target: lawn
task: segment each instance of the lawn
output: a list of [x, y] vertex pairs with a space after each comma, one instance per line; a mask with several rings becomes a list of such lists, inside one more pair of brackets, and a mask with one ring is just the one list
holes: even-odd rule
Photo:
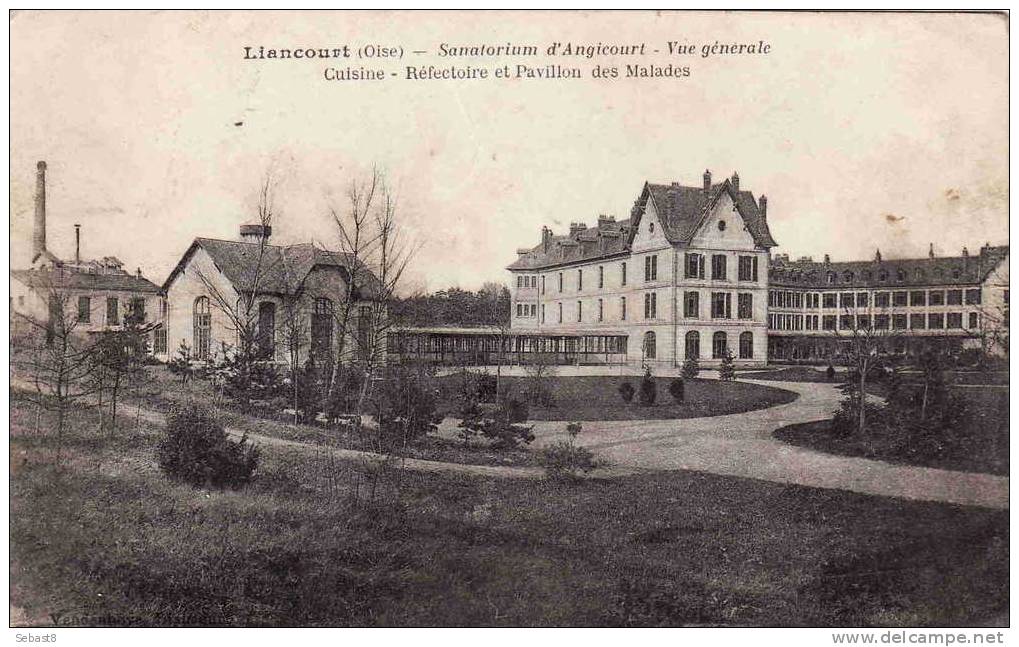
[[774, 436], [784, 442], [838, 455], [859, 456], [892, 462], [955, 470], [996, 474], [1009, 476], [1009, 459], [1008, 390], [993, 388], [966, 388], [957, 390], [964, 393], [969, 407], [965, 435], [970, 439], [963, 452], [949, 453], [941, 456], [905, 457], [895, 451], [893, 439], [886, 443], [854, 436], [841, 437], [832, 432], [830, 420], [786, 426], [775, 431]]
[[[640, 385], [641, 377], [550, 376], [545, 386], [554, 398], [552, 406], [530, 405], [530, 419], [536, 420], [569, 421], [675, 419], [715, 416], [746, 412], [792, 402], [798, 395], [782, 389], [739, 382], [696, 379], [685, 381], [685, 398], [682, 404], [675, 403], [667, 390], [670, 378], [656, 378], [657, 391], [656, 404], [652, 406], [641, 405], [637, 394], [629, 404], [623, 400], [618, 390], [620, 384], [627, 381], [637, 390]], [[501, 387], [505, 393], [524, 394], [531, 388], [533, 377], [503, 377]], [[460, 407], [455, 398], [456, 388], [450, 388], [442, 404], [452, 414]], [[454, 384], [458, 377], [450, 376], [441, 379]]]
[[94, 412], [75, 412], [65, 440], [65, 464], [55, 468], [50, 415], [35, 432], [35, 411], [24, 403], [12, 402], [10, 532], [12, 604], [37, 623], [94, 625], [429, 626], [882, 625], [937, 626], [1008, 622], [1008, 512], [898, 500], [686, 472], [663, 473], [572, 484], [388, 471], [370, 501], [360, 464], [331, 461], [321, 453], [266, 449], [254, 483], [242, 491], [202, 491], [165, 480], [152, 461], [158, 428], [120, 429], [111, 438], [94, 436]]

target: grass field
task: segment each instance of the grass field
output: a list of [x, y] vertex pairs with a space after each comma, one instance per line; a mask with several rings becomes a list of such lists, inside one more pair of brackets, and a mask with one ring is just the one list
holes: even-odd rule
[[[681, 404], [675, 403], [668, 391], [669, 378], [656, 378], [657, 396], [655, 406], [642, 406], [636, 394], [630, 403], [624, 402], [618, 391], [618, 386], [626, 380], [638, 390], [641, 377], [552, 376], [547, 379], [546, 387], [554, 394], [553, 407], [531, 405], [530, 417], [534, 420], [588, 421], [601, 420], [678, 419], [722, 415], [745, 412], [791, 402], [797, 397], [794, 393], [781, 389], [738, 382], [695, 379], [685, 381], [685, 401]], [[530, 377], [504, 377], [502, 388], [509, 393], [525, 393], [530, 385]], [[442, 403], [451, 412], [460, 405], [452, 400]], [[457, 380], [456, 376], [442, 379]]]
[[1008, 512], [904, 501], [686, 472], [652, 474], [574, 484], [390, 472], [370, 501], [359, 464], [326, 460], [323, 454], [267, 448], [253, 484], [241, 491], [202, 491], [165, 480], [152, 460], [157, 428], [120, 429], [110, 438], [95, 436], [94, 412], [75, 412], [65, 442], [65, 464], [55, 468], [51, 418], [44, 414], [37, 432], [35, 411], [23, 403], [12, 402], [10, 555], [13, 605], [36, 623], [102, 625], [383, 625], [387, 626], [678, 625], [971, 625], [1008, 617]]

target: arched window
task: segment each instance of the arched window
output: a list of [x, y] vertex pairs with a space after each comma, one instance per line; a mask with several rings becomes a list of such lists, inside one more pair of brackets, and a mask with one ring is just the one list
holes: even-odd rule
[[327, 298], [315, 298], [311, 318], [311, 355], [315, 362], [322, 366], [331, 360], [333, 322], [333, 302]]
[[193, 335], [194, 355], [196, 359], [203, 360], [209, 359], [211, 347], [211, 318], [210, 303], [208, 297], [200, 296], [194, 301], [193, 308]]
[[749, 330], [740, 334], [739, 339], [739, 357], [742, 359], [753, 359], [753, 334]]
[[643, 356], [647, 359], [654, 359], [656, 356], [656, 335], [652, 330], [645, 333], [643, 340]]
[[695, 331], [690, 331], [686, 333], [685, 340], [685, 357], [699, 359], [700, 355], [700, 339], [699, 332]]
[[721, 359], [726, 357], [728, 351], [727, 342], [727, 336], [725, 332], [720, 331], [713, 334], [712, 344], [713, 358], [716, 359]]

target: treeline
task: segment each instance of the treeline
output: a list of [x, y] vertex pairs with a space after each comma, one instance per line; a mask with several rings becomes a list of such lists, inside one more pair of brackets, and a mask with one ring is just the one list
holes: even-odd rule
[[510, 321], [511, 296], [507, 286], [487, 282], [479, 291], [471, 291], [458, 288], [451, 288], [428, 294], [418, 295], [397, 299], [390, 305], [390, 313], [398, 325], [413, 326], [508, 326]]

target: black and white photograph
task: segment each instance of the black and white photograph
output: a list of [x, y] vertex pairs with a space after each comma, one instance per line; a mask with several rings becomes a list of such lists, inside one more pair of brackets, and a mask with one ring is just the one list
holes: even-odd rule
[[[355, 634], [305, 634], [306, 628], [660, 628], [647, 639], [709, 645], [731, 628], [781, 628], [773, 644], [1003, 644], [1009, 636], [1009, 11], [363, 10], [28, 10], [9, 13], [9, 639], [15, 643], [139, 641], [130, 628], [162, 628], [161, 640], [210, 644], [242, 638], [222, 628], [288, 628], [293, 641], [340, 644]], [[537, 642], [584, 638], [556, 632]], [[207, 636], [173, 629], [221, 628]]]

